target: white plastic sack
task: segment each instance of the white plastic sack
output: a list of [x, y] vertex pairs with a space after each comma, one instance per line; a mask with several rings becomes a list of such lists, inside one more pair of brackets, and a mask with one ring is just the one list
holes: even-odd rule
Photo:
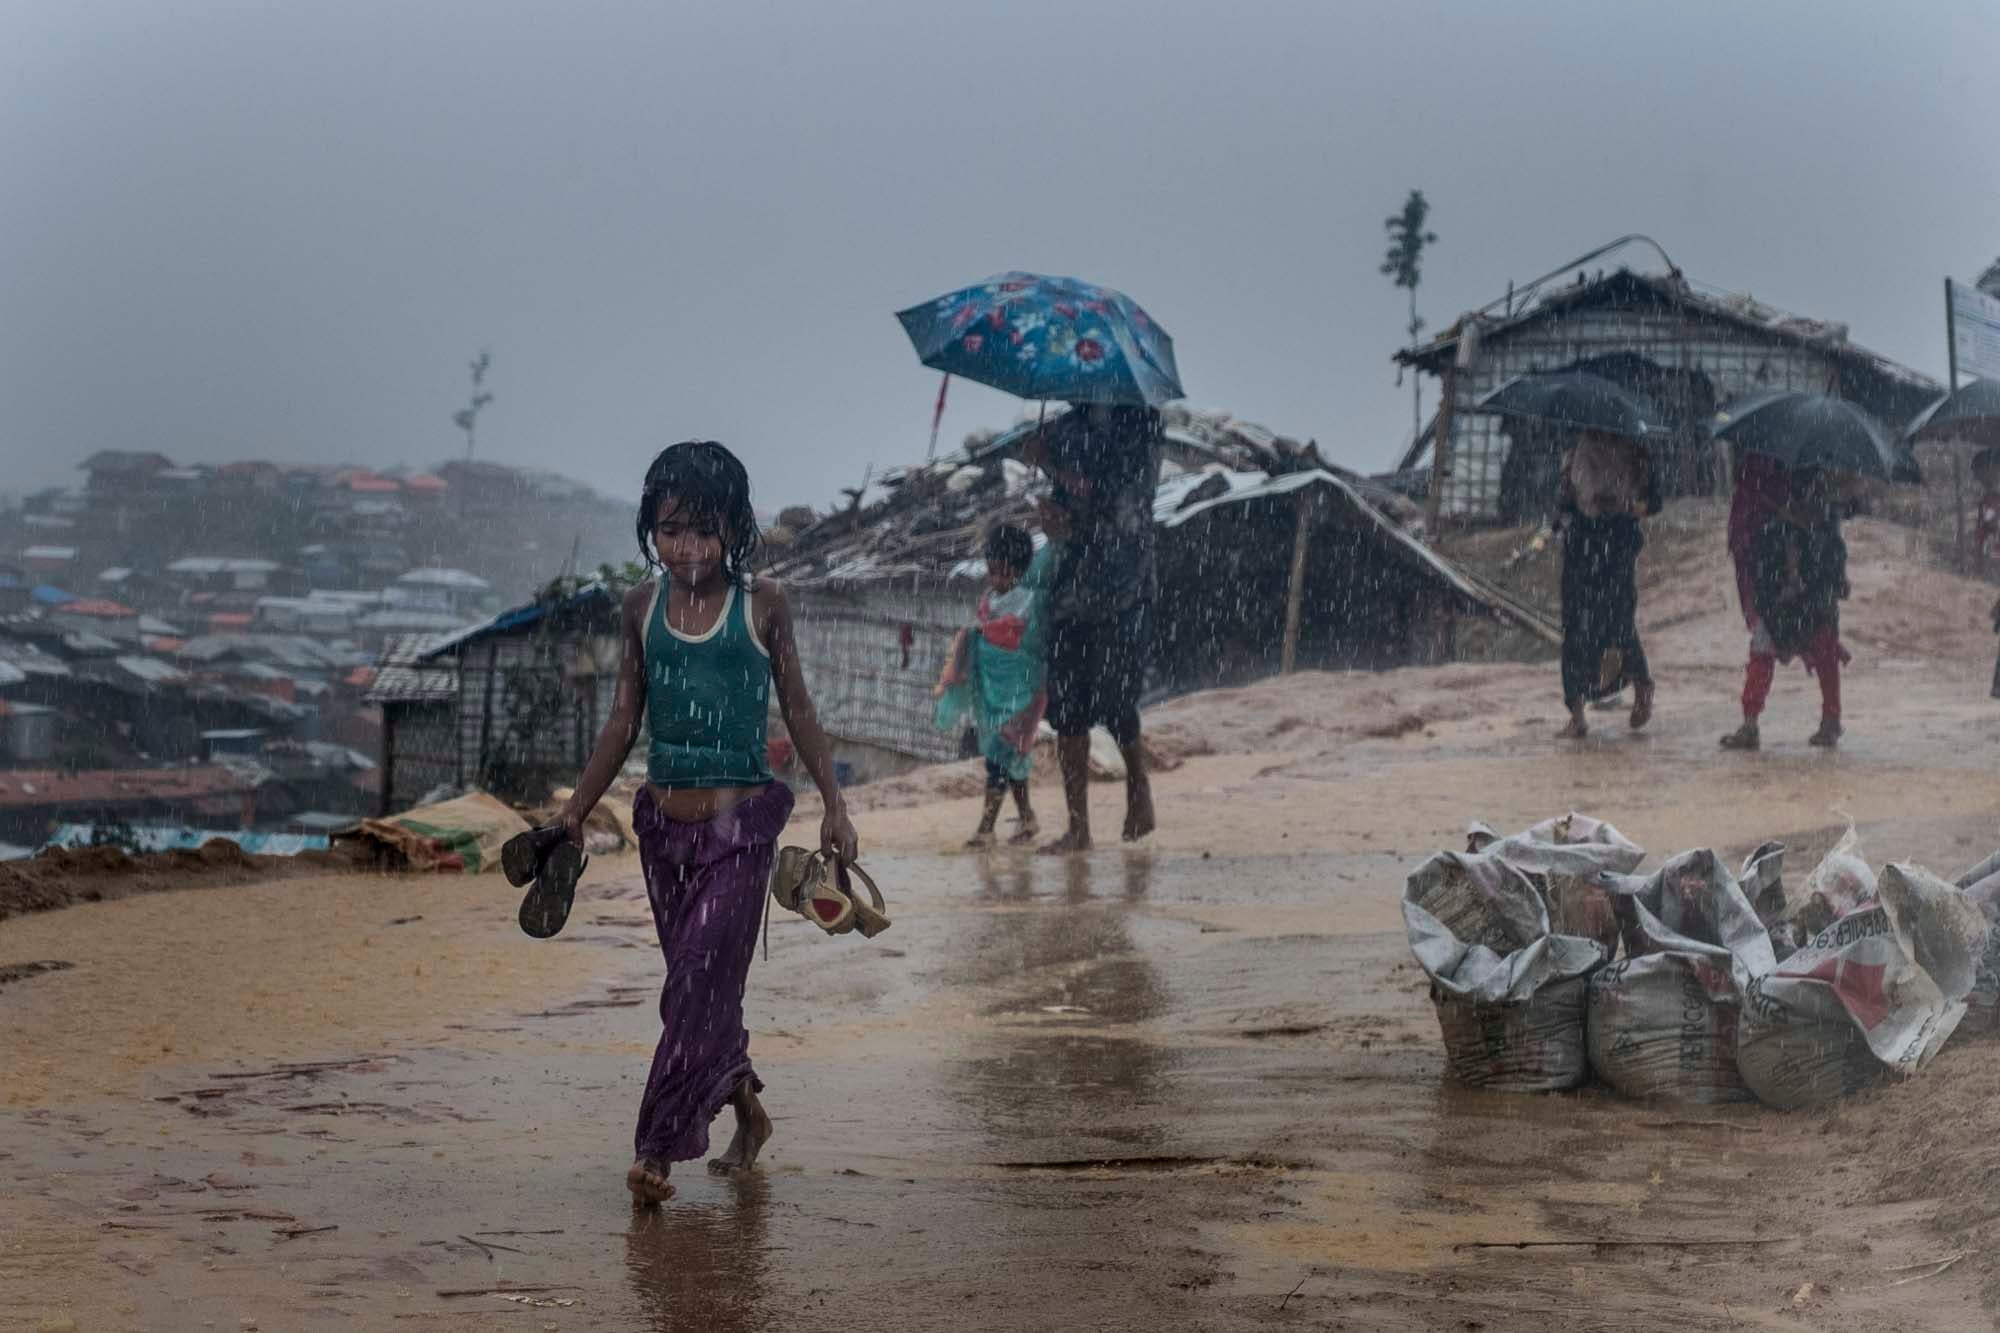
[[1738, 877], [1739, 885], [1763, 924], [1777, 960], [1781, 961], [1804, 942], [1803, 932], [1785, 917], [1787, 907], [1783, 872], [1787, 849], [1785, 843], [1774, 841], [1762, 844], [1747, 857]]
[[1738, 1061], [1745, 1082], [1760, 1099], [1783, 1109], [1817, 1105], [1881, 1074], [1909, 1077], [1927, 1065], [1967, 1012], [1964, 999], [1976, 973], [1976, 949], [1984, 945], [1965, 914], [1977, 908], [1934, 877], [1915, 867], [1896, 865], [1883, 872], [1880, 900], [1840, 918], [1749, 989], [1739, 1033]]
[[1860, 854], [1856, 829], [1851, 824], [1795, 893], [1787, 896], [1785, 919], [1797, 926], [1801, 942], [1814, 938], [1829, 926], [1876, 899], [1878, 889], [1877, 877]]
[[1587, 977], [1578, 977], [1546, 984], [1524, 1002], [1496, 1004], [1463, 999], [1434, 988], [1432, 996], [1446, 1052], [1448, 1078], [1457, 1084], [1511, 1092], [1557, 1091], [1582, 1086], [1590, 1075], [1583, 1037]]
[[[1486, 839], [1483, 854], [1503, 860], [1528, 875], [1544, 895], [1553, 932], [1595, 939], [1604, 947], [1607, 959], [1616, 955], [1619, 931], [1613, 898], [1606, 886], [1610, 876], [1630, 874], [1644, 860], [1645, 852], [1608, 823], [1573, 812], [1508, 837]], [[1482, 824], [1469, 829], [1469, 842], [1490, 831]]]
[[1583, 1043], [1583, 978], [1606, 960], [1603, 949], [1594, 940], [1551, 934], [1543, 897], [1523, 872], [1492, 856], [1446, 853], [1431, 858], [1408, 877], [1402, 908], [1412, 953], [1428, 975], [1447, 1055], [1447, 1072], [1454, 1081], [1498, 1090], [1537, 1091], [1578, 1086], [1588, 1075]]
[[2000, 852], [1963, 876], [1958, 882], [1967, 900], [1980, 910], [1988, 923], [1988, 931], [1972, 988], [1967, 997], [1968, 1012], [1960, 1030], [1978, 1033], [1993, 1032], [2000, 1023], [2000, 930], [1994, 927], [2000, 924]]
[[1593, 1069], [1614, 1089], [1627, 1097], [1709, 1103], [1749, 1100], [1750, 1095], [1737, 1068], [1738, 1027], [1743, 992], [1755, 978], [1773, 970], [1775, 959], [1766, 930], [1737, 881], [1710, 850], [1683, 853], [1646, 879], [1621, 879], [1616, 885], [1628, 908], [1627, 959], [1592, 976], [1587, 1009], [1587, 1046]]

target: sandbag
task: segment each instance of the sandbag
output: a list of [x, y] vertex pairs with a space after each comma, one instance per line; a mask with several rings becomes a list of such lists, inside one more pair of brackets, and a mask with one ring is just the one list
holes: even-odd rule
[[1766, 929], [1736, 879], [1710, 850], [1685, 852], [1645, 879], [1616, 878], [1611, 884], [1625, 908], [1627, 959], [1593, 975], [1589, 989], [1586, 1023], [1587, 1047], [1593, 1070], [1620, 1094], [1634, 1098], [1716, 1103], [1751, 1099], [1737, 1066], [1738, 1027], [1743, 992], [1753, 979], [1773, 970], [1775, 959]]
[[1543, 897], [1523, 872], [1492, 856], [1445, 852], [1426, 861], [1406, 881], [1403, 910], [1411, 951], [1431, 981], [1431, 994], [1446, 1049], [1448, 1075], [1454, 1082], [1505, 1091], [1543, 1091], [1579, 1086], [1589, 1075], [1583, 1044], [1584, 978], [1606, 960], [1604, 950], [1593, 940], [1551, 933]]
[[1577, 1087], [1588, 1080], [1588, 1062], [1582, 1039], [1587, 978], [1577, 977], [1544, 985], [1524, 1002], [1493, 1004], [1464, 999], [1433, 987], [1432, 996], [1446, 1052], [1447, 1077], [1455, 1083], [1497, 1091], [1554, 1091]]
[[1875, 900], [1878, 892], [1877, 878], [1860, 853], [1856, 829], [1850, 824], [1842, 836], [1821, 860], [1796, 894], [1788, 894], [1784, 917], [1798, 928], [1800, 942], [1811, 940], [1834, 923]]
[[[1595, 939], [1603, 946], [1608, 960], [1617, 954], [1619, 926], [1613, 898], [1607, 887], [1608, 876], [1629, 874], [1644, 860], [1645, 852], [1608, 823], [1573, 812], [1504, 838], [1484, 837], [1483, 854], [1504, 861], [1526, 874], [1544, 896], [1553, 932]], [[1468, 830], [1469, 844], [1491, 831], [1477, 823]]]
[[1738, 877], [1739, 885], [1765, 928], [1776, 959], [1780, 962], [1804, 942], [1803, 933], [1796, 924], [1786, 919], [1787, 905], [1783, 872], [1787, 849], [1783, 842], [1771, 841], [1760, 845], [1746, 858]]
[[[1915, 867], [1893, 866], [1883, 873], [1880, 899], [1837, 920], [1746, 991], [1738, 1039], [1738, 1063], [1745, 1083], [1762, 1101], [1786, 1109], [1817, 1105], [1883, 1076], [1910, 1077], [1927, 1065], [1967, 1012], [1964, 997], [1977, 968], [1964, 937], [1966, 901], [1948, 906], [1938, 889], [1951, 889]], [[1955, 989], [1948, 993], [1919, 959], [1920, 952]]]
[[364, 820], [353, 836], [375, 844], [382, 853], [417, 872], [472, 873], [500, 869], [500, 849], [510, 837], [529, 828], [528, 821], [496, 798], [483, 792], [473, 792], [439, 804], [422, 806], [385, 818]]
[[2000, 1029], [2000, 927], [2000, 875], [2000, 852], [1964, 875], [1957, 881], [1967, 900], [1980, 910], [1989, 925], [1972, 988], [1967, 996], [1968, 1013], [1959, 1030], [1963, 1033], [1984, 1034]]

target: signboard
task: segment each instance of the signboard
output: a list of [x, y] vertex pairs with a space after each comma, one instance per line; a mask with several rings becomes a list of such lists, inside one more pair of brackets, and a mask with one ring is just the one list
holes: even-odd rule
[[1982, 378], [2000, 379], [2000, 300], [1973, 287], [1947, 279], [1949, 338], [1953, 364], [1958, 372]]

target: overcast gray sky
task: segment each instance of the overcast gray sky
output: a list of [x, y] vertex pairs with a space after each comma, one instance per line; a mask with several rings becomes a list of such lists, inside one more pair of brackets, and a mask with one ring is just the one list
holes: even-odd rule
[[[1409, 433], [1409, 402], [1388, 361], [1404, 320], [1402, 296], [1378, 272], [1385, 216], [1422, 186], [1439, 235], [1419, 298], [1434, 325], [1622, 231], [1651, 232], [1691, 275], [1852, 326], [1855, 340], [1941, 376], [1943, 275], [1973, 276], [2000, 248], [2000, 5], [1991, 0], [1694, 0], [1672, 5], [1583, 0], [920, 3], [916, 0], [516, 3], [499, 0], [0, 0], [0, 490], [64, 482], [91, 449], [151, 446], [183, 459], [435, 461], [463, 448], [449, 421], [477, 347], [495, 355], [482, 455], [551, 466], [627, 495], [654, 449], [684, 436], [720, 437], [744, 454], [762, 503], [825, 502], [864, 470], [922, 456], [937, 377], [917, 365], [891, 311], [1006, 267], [1078, 274], [1128, 290], [1172, 332], [1190, 398], [1322, 443], [1330, 456], [1361, 468], [1387, 467]], [[955, 383], [945, 435], [1011, 420], [1013, 399]]]

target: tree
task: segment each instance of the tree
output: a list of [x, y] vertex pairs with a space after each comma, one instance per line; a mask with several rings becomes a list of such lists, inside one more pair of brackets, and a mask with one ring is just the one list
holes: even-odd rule
[[1979, 290], [2000, 299], [2000, 258], [1996, 258], [1984, 271], [1977, 280], [1976, 285]]
[[493, 395], [483, 391], [483, 383], [492, 359], [489, 351], [482, 350], [470, 364], [472, 393], [467, 407], [460, 410], [453, 415], [453, 423], [466, 434], [467, 442], [467, 456], [469, 462], [474, 453], [476, 421], [479, 414], [493, 399]]
[[[1413, 349], [1424, 324], [1416, 308], [1416, 292], [1421, 276], [1421, 261], [1426, 248], [1439, 239], [1435, 233], [1425, 230], [1430, 207], [1421, 190], [1412, 189], [1399, 213], [1385, 219], [1385, 227], [1390, 237], [1390, 245], [1379, 272], [1392, 277], [1395, 286], [1409, 292], [1409, 322], [1407, 328]], [[1413, 438], [1421, 429], [1421, 380], [1413, 376]]]

